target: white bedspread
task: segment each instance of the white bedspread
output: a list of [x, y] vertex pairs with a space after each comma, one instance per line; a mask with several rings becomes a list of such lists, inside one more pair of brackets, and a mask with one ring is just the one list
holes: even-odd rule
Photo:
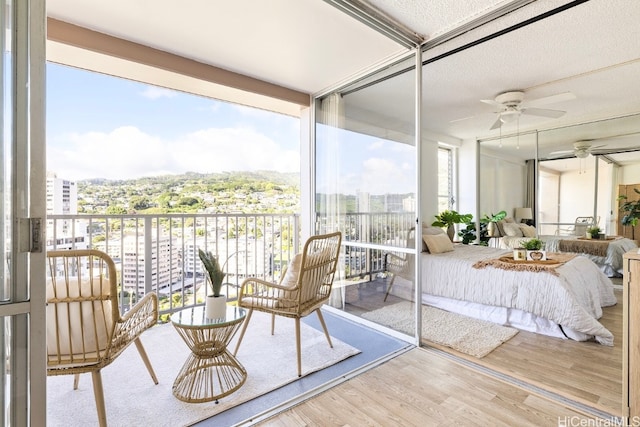
[[557, 268], [558, 276], [545, 272], [534, 273], [530, 272], [506, 270], [490, 267], [479, 269], [471, 267], [476, 262], [483, 259], [497, 258], [508, 253], [502, 250], [473, 245], [456, 245], [455, 251], [438, 254], [422, 253], [423, 293], [443, 297], [472, 302], [485, 305], [518, 309], [552, 321], [562, 326], [593, 337], [603, 345], [613, 345], [613, 334], [597, 321], [602, 315], [602, 308], [616, 304], [612, 283], [589, 258], [578, 256]]

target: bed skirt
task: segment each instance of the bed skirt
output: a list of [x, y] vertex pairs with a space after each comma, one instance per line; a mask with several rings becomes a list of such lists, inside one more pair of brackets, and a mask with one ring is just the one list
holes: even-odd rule
[[578, 341], [586, 341], [594, 338], [594, 337], [571, 329], [562, 327], [552, 321], [518, 309], [492, 306], [431, 295], [423, 294], [422, 299], [422, 303], [447, 311], [486, 321], [516, 328], [522, 330], [557, 338], [566, 339], [572, 339]]

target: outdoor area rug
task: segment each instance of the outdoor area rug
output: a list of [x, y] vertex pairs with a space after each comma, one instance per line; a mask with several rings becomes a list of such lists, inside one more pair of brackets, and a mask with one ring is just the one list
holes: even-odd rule
[[[480, 358], [485, 356], [518, 333], [517, 329], [479, 320], [424, 305], [422, 305], [422, 339], [445, 346], [466, 354]], [[362, 317], [393, 329], [412, 335], [414, 330], [413, 302], [400, 302], [363, 314]]]
[[[141, 338], [159, 381], [159, 385], [154, 385], [134, 345], [129, 346], [113, 363], [102, 370], [102, 374], [107, 420], [109, 427], [152, 426], [184, 426], [192, 424], [271, 391], [298, 379], [297, 374], [294, 319], [276, 317], [275, 335], [271, 335], [270, 315], [254, 312], [237, 356], [247, 371], [248, 377], [243, 386], [236, 392], [215, 402], [199, 403], [184, 403], [172, 395], [172, 385], [190, 351], [171, 324], [155, 326], [142, 334]], [[47, 377], [47, 426], [97, 426], [97, 416], [91, 378], [91, 374], [81, 374], [79, 389], [73, 391], [73, 375]], [[323, 333], [301, 322], [302, 371], [304, 376], [334, 364], [361, 352], [332, 336], [332, 341], [334, 348], [330, 348]], [[231, 353], [235, 349], [236, 335], [229, 347]]]

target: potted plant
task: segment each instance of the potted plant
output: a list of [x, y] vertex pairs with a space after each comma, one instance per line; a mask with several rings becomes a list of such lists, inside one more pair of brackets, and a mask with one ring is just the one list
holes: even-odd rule
[[600, 237], [601, 230], [600, 227], [596, 225], [597, 226], [592, 226], [587, 228], [586, 233], [587, 231], [587, 238], [597, 239], [601, 238]]
[[446, 210], [436, 215], [435, 214], [436, 221], [432, 222], [432, 226], [437, 227], [446, 227], [448, 236], [452, 242], [455, 234], [454, 224], [463, 223], [468, 223], [472, 220], [473, 216], [472, 214], [460, 214], [454, 210]]
[[496, 223], [504, 219], [507, 215], [506, 211], [502, 210], [495, 214], [485, 215], [481, 218], [480, 223], [487, 223], [487, 231], [490, 238], [497, 235], [495, 230], [496, 228]]
[[[621, 222], [623, 226], [628, 226], [629, 224], [632, 228], [631, 239], [635, 241], [635, 226], [637, 225], [640, 218], [640, 199], [631, 201], [629, 201], [627, 195], [622, 195], [618, 197], [618, 201], [625, 201], [620, 207], [620, 211], [626, 212], [624, 216], [622, 217]], [[640, 191], [634, 187], [634, 192], [640, 195]]]
[[206, 295], [205, 306], [206, 317], [212, 319], [217, 319], [224, 318], [226, 313], [226, 296], [221, 293], [224, 278], [226, 274], [222, 270], [216, 256], [209, 251], [205, 251], [199, 248], [198, 251], [200, 259], [207, 273], [207, 281], [211, 292]]
[[527, 255], [526, 256], [527, 260], [537, 261], [546, 260], [546, 251], [542, 250], [543, 242], [539, 239], [533, 238], [523, 243], [523, 246], [526, 251]]

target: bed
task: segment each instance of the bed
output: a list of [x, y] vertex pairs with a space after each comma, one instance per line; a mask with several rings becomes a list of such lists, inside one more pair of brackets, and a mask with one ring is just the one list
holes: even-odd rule
[[[605, 241], [594, 240], [593, 242], [586, 241], [580, 242], [581, 237], [575, 236], [566, 236], [542, 235], [537, 237], [545, 243], [545, 250], [552, 252], [566, 252], [577, 253], [588, 258], [599, 266], [602, 272], [609, 277], [622, 277], [623, 259], [624, 253], [638, 247], [637, 243], [633, 240], [626, 238], [611, 238]], [[522, 247], [522, 243], [531, 238], [515, 236], [491, 237], [489, 243], [489, 247], [511, 250], [518, 247]], [[576, 243], [584, 243], [585, 245], [581, 251]], [[600, 250], [600, 245], [604, 245], [604, 252]]]
[[555, 269], [554, 273], [506, 270], [494, 267], [474, 268], [474, 264], [484, 260], [492, 260], [512, 253], [504, 250], [474, 245], [454, 245], [454, 250], [441, 253], [421, 253], [421, 262], [423, 286], [423, 303], [449, 311], [533, 332], [556, 337], [581, 341], [594, 340], [603, 345], [612, 346], [614, 337], [598, 320], [602, 315], [602, 307], [616, 305], [612, 281], [587, 257], [575, 256]]

